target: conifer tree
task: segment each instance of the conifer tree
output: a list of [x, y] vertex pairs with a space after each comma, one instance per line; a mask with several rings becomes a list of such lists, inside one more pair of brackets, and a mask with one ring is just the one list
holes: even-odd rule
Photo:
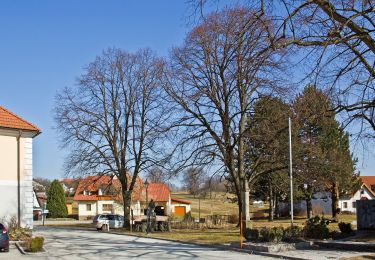
[[51, 184], [51, 185], [47, 192], [47, 208], [49, 212], [49, 217], [54, 218], [62, 218], [67, 217], [67, 209], [65, 201], [65, 196], [64, 191], [62, 186], [58, 180], [54, 180]]

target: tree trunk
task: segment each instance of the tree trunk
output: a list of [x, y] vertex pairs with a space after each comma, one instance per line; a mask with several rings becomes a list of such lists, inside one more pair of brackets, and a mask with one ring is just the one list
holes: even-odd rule
[[334, 183], [331, 189], [331, 195], [332, 205], [331, 203], [332, 209], [332, 218], [335, 220], [337, 220], [337, 210], [339, 206], [338, 205], [339, 195], [339, 191], [338, 187], [336, 183]]
[[307, 217], [308, 219], [312, 217], [312, 203], [311, 198], [307, 198], [309, 199], [306, 199], [306, 203]]
[[280, 216], [279, 209], [279, 196], [276, 195], [275, 198], [275, 217], [277, 220]]
[[131, 199], [131, 191], [126, 191], [122, 193], [123, 197], [123, 204], [124, 220], [123, 227], [125, 228], [129, 228], [130, 226], [130, 217]]
[[273, 221], [274, 215], [274, 205], [273, 200], [274, 200], [273, 196], [273, 192], [271, 187], [270, 186], [269, 184], [269, 214], [268, 219], [269, 221]]

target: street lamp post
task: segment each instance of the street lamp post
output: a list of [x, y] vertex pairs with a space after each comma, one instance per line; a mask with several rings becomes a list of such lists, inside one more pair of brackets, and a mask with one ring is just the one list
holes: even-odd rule
[[293, 206], [293, 183], [292, 166], [292, 147], [291, 130], [291, 120], [290, 116], [288, 121], [289, 125], [289, 156], [290, 162], [289, 160], [290, 166], [290, 201], [291, 205], [290, 209], [291, 219], [291, 225], [292, 227], [294, 223], [293, 219], [294, 217]]

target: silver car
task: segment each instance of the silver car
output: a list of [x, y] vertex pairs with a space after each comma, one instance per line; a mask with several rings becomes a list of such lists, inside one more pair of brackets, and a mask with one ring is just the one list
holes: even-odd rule
[[107, 230], [109, 225], [109, 228], [119, 228], [123, 227], [124, 221], [124, 217], [120, 215], [114, 214], [99, 214], [98, 216], [97, 214], [93, 220], [93, 223], [97, 229], [98, 230]]

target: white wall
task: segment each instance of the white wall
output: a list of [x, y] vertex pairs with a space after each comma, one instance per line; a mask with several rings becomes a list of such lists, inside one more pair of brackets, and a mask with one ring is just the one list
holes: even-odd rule
[[[1, 193], [0, 200], [0, 217], [8, 220], [12, 217], [17, 217], [18, 213], [17, 168], [17, 140], [16, 135], [17, 131], [6, 133], [0, 132], [0, 189]], [[24, 138], [23, 136], [20, 140], [20, 190], [21, 196], [20, 200], [21, 204], [21, 226], [32, 228], [33, 226], [33, 195], [32, 180], [33, 176], [32, 159], [32, 137]]]
[[[342, 211], [348, 211], [354, 213], [356, 213], [356, 208], [353, 207], [353, 202], [354, 202], [361, 199], [361, 197], [365, 197], [370, 200], [374, 199], [373, 198], [373, 197], [368, 191], [366, 188], [362, 188], [356, 192], [352, 198], [348, 199], [340, 199], [339, 202], [339, 207], [341, 210]], [[347, 207], [345, 209], [344, 206], [345, 201], [347, 203]], [[363, 189], [363, 194], [361, 194], [361, 192]]]

